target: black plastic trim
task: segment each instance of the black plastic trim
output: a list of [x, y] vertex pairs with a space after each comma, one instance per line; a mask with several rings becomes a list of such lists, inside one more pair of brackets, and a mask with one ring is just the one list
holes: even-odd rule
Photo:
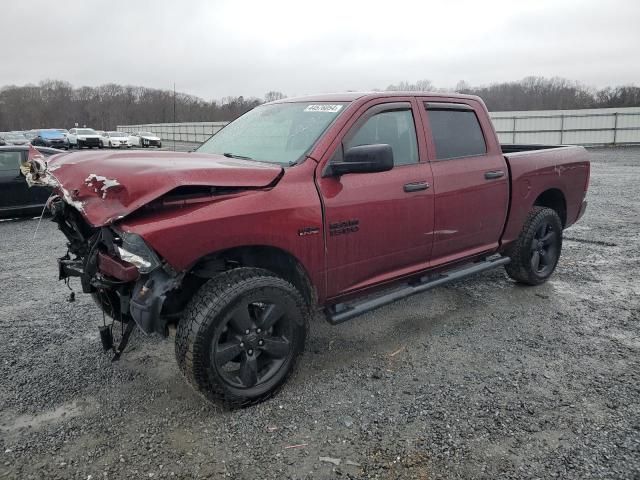
[[325, 312], [328, 322], [334, 325], [341, 323], [372, 310], [408, 296], [423, 292], [440, 285], [509, 263], [511, 259], [508, 257], [496, 256], [481, 262], [471, 264], [444, 274], [435, 277], [427, 275], [418, 279], [418, 281], [409, 283], [393, 291], [368, 300], [357, 303], [349, 304], [338, 304], [328, 307]]

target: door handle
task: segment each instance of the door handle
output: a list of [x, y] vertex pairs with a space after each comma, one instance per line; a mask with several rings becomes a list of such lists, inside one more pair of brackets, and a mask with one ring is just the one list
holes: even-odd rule
[[504, 176], [505, 175], [504, 171], [499, 170], [497, 171], [491, 171], [485, 172], [484, 176], [487, 180], [500, 178]]
[[422, 182], [416, 182], [408, 183], [403, 186], [404, 192], [410, 193], [411, 192], [426, 190], [431, 187], [429, 183], [425, 181], [420, 181]]

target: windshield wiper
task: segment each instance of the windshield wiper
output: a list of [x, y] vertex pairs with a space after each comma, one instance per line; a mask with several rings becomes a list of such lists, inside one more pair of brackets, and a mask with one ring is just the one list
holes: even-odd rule
[[223, 156], [230, 158], [246, 160], [253, 160], [251, 157], [239, 155], [226, 152], [228, 153], [223, 153]]

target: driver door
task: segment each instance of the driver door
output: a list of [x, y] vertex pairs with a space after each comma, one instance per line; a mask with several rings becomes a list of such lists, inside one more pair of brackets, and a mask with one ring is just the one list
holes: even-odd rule
[[416, 121], [421, 121], [411, 100], [390, 102], [386, 99], [371, 106], [354, 119], [330, 161], [340, 161], [345, 151], [350, 147], [369, 144], [389, 144], [392, 148], [395, 166], [387, 172], [346, 174], [339, 177], [318, 174], [318, 185], [324, 207], [324, 224], [327, 270], [327, 297], [335, 297], [426, 268], [433, 240], [433, 204], [431, 167], [426, 158], [426, 147], [423, 136], [416, 133], [422, 131], [421, 124], [416, 131]]

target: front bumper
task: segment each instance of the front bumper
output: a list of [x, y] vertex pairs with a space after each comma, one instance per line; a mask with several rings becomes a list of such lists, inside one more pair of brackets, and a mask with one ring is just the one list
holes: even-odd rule
[[77, 139], [77, 144], [80, 146], [94, 147], [98, 147], [100, 144], [100, 140], [97, 138], [88, 138], [86, 139]]
[[61, 149], [68, 149], [69, 145], [68, 141], [64, 140], [66, 141], [61, 141], [57, 142], [47, 141], [43, 142], [44, 146], [47, 147]]

